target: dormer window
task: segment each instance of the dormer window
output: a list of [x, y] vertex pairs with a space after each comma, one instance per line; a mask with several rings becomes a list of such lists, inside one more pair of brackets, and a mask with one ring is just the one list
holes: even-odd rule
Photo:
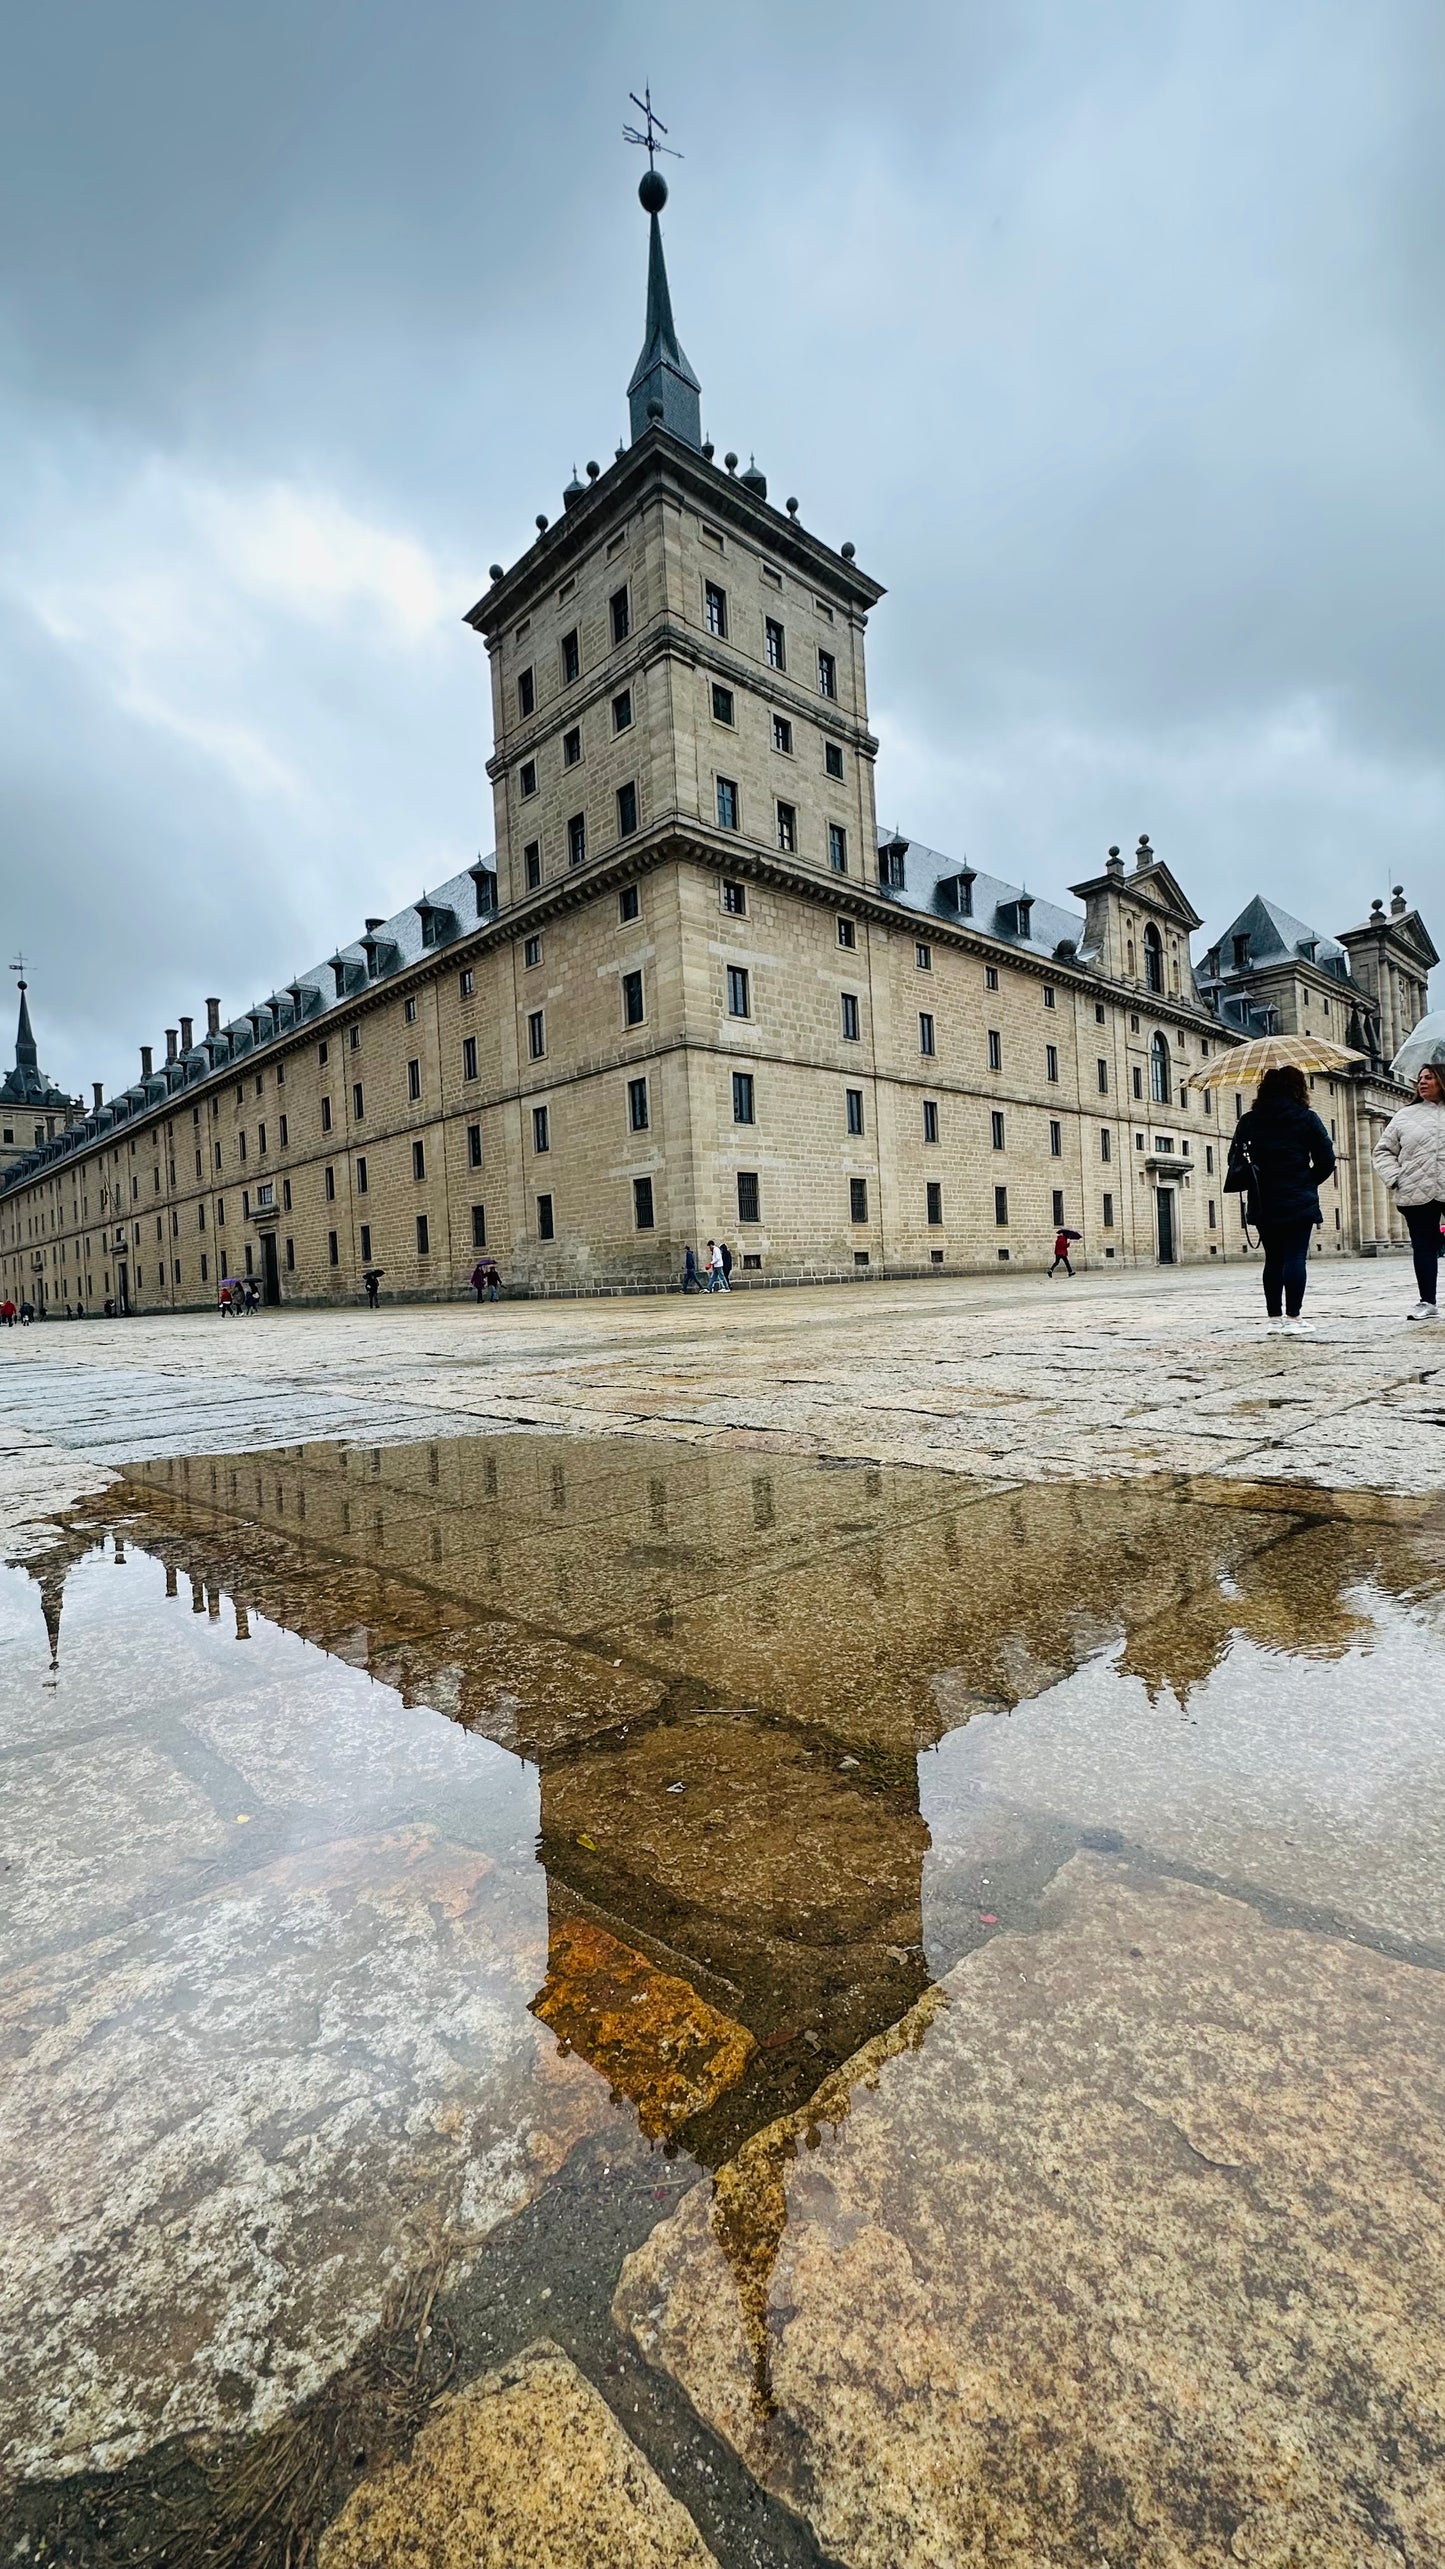
[[1233, 970], [1242, 971], [1248, 968], [1250, 961], [1250, 939], [1248, 933], [1234, 934], [1232, 941]]
[[901, 892], [906, 886], [906, 858], [908, 842], [901, 840], [895, 840], [886, 844], [879, 850], [878, 863], [879, 882], [885, 888]]

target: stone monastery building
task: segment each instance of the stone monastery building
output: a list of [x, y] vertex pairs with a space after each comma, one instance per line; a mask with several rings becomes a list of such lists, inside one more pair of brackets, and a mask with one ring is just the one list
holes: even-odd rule
[[42, 1079], [22, 995], [20, 1081], [6, 1081], [0, 1185], [0, 1285], [43, 1310], [206, 1306], [224, 1277], [256, 1275], [269, 1302], [355, 1300], [366, 1267], [383, 1269], [387, 1295], [453, 1296], [485, 1252], [513, 1290], [570, 1292], [676, 1283], [686, 1243], [727, 1238], [738, 1282], [1046, 1265], [1060, 1224], [1081, 1232], [1086, 1265], [1239, 1256], [1240, 1208], [1221, 1188], [1235, 1101], [1185, 1086], [1219, 1048], [1270, 1026], [1329, 1034], [1367, 1054], [1358, 1075], [1314, 1086], [1341, 1153], [1323, 1247], [1372, 1254], [1401, 1235], [1368, 1161], [1374, 1133], [1402, 1096], [1384, 1066], [1422, 1010], [1435, 947], [1402, 895], [1336, 942], [1256, 899], [1195, 970], [1189, 944], [1201, 917], [1144, 837], [1130, 865], [1115, 851], [1059, 905], [877, 827], [863, 644], [880, 585], [769, 500], [763, 475], [703, 442], [699, 388], [674, 329], [658, 219], [666, 184], [650, 170], [639, 189], [650, 223], [646, 340], [629, 388], [631, 443], [565, 491], [563, 512], [469, 612], [491, 660], [496, 851], [224, 1025], [213, 999], [201, 1033], [183, 1016], [133, 1087], [84, 1113]]

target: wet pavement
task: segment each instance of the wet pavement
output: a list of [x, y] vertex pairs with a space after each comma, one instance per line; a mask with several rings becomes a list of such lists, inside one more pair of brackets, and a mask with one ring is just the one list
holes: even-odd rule
[[0, 2174], [9, 2216], [0, 2313], [0, 2559], [470, 2569], [472, 2563], [989, 2564], [1432, 2564], [1445, 2557], [1445, 1514], [1438, 1498], [1216, 1477], [1011, 1486], [946, 1470], [627, 1435], [424, 1436], [152, 1458], [81, 1498], [51, 1547], [0, 1573], [0, 1747], [8, 1828], [0, 1890]]

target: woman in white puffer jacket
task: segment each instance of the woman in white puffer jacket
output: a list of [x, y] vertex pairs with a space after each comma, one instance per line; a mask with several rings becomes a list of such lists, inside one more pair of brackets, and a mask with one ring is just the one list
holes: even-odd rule
[[1437, 1283], [1441, 1246], [1441, 1221], [1445, 1214], [1445, 1063], [1424, 1066], [1416, 1082], [1416, 1097], [1390, 1120], [1372, 1157], [1375, 1169], [1396, 1191], [1396, 1202], [1409, 1230], [1420, 1302], [1408, 1316], [1412, 1320], [1428, 1320], [1437, 1317]]

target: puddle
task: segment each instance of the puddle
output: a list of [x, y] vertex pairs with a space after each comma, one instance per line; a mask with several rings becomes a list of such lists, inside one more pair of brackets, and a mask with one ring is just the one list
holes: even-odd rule
[[[886, 2436], [835, 2452], [820, 2421], [847, 2373], [862, 2417], [898, 2408], [864, 2348], [830, 2334], [814, 2228], [860, 2257], [834, 2169], [872, 2144], [895, 2155], [866, 2220], [881, 2240], [895, 2211], [919, 2293], [941, 2264], [898, 2209], [943, 2107], [935, 2097], [911, 2143], [885, 2121], [999, 2012], [985, 2067], [1010, 2053], [1032, 1988], [1058, 1987], [1017, 2068], [1018, 2094], [1090, 2006], [1117, 2032], [1149, 1976], [1127, 1956], [1224, 1956], [1209, 2000], [1157, 1963], [1156, 2015], [1239, 2018], [1235, 2086], [1352, 1970], [1439, 2000], [1445, 1945], [1445, 1517], [1432, 1507], [1284, 1490], [971, 1486], [951, 1476], [748, 1452], [518, 1434], [380, 1449], [335, 1444], [138, 1466], [40, 1562], [0, 1574], [0, 1742], [8, 1814], [0, 2010], [9, 2249], [0, 2294], [0, 2465], [16, 2559], [283, 2564], [312, 2561], [324, 2526], [406, 2457], [435, 2400], [546, 2341], [553, 2355], [505, 2378], [512, 2407], [575, 2366], [728, 2564], [972, 2556], [917, 2492], [903, 2532], [886, 2504]], [[1105, 2499], [1061, 2522], [1042, 2463], [1029, 2497], [980, 2479], [969, 2501], [997, 2559], [1095, 2560], [1122, 2538]], [[1005, 2101], [958, 2152], [998, 2156], [986, 2194], [1030, 2241]], [[863, 2259], [847, 2292], [891, 2364], [915, 2323]], [[961, 2297], [921, 2364], [934, 2407], [978, 2318]], [[1041, 2234], [1009, 2289], [1018, 2312], [1055, 2305]], [[979, 2429], [929, 2415], [927, 2438], [951, 2486]], [[1229, 2157], [1198, 2098], [1169, 2112], [1204, 2166]], [[1068, 2123], [1081, 2136], [1109, 2087], [1103, 2034]], [[1408, 2061], [1376, 2104], [1404, 2150]], [[1271, 2031], [1248, 2030], [1251, 1997], [1219, 1995], [1273, 1989]], [[1329, 2095], [1332, 2070], [1294, 2063], [1295, 2082]], [[806, 2336], [811, 2389], [782, 2360]], [[1097, 1953], [1082, 1990], [1065, 1958]]]

